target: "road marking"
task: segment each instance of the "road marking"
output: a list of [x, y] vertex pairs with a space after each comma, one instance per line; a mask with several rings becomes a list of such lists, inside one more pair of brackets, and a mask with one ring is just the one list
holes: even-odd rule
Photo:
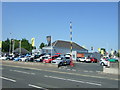
[[97, 76], [92, 76], [94, 75], [90, 76], [92, 75], [88, 75], [77, 73], [63, 72], [58, 71], [48, 70], [41, 69], [29, 67], [25, 67], [21, 66], [23, 67], [19, 66], [7, 65], [5, 65], [1, 64], [4, 66], [14, 67], [19, 68], [29, 69], [43, 71], [51, 72], [58, 73], [71, 75], [82, 76], [86, 77], [99, 78], [104, 79], [115, 80], [119, 80], [116, 78], [105, 77]]
[[72, 71], [77, 71], [74, 69], [72, 69]]
[[90, 71], [88, 72], [92, 72], [94, 71]]
[[57, 79], [69, 81], [81, 83], [84, 83], [93, 85], [102, 86], [102, 85], [98, 83], [88, 82], [80, 81], [72, 79], [68, 79], [56, 77], [44, 75], [44, 77], [47, 77]]
[[4, 68], [0, 68], [2, 71], [3, 69]]
[[42, 87], [30, 84], [27, 85], [35, 88], [38, 88], [46, 90], [49, 90]]
[[71, 69], [66, 69], [69, 70]]
[[16, 82], [16, 80], [11, 79], [0, 76], [0, 78], [7, 80], [14, 82]]
[[82, 71], [85, 72], [89, 72], [86, 70]]
[[30, 74], [35, 75], [35, 73], [23, 72], [25, 71], [14, 70], [10, 69], [10, 71], [19, 72], [19, 73]]

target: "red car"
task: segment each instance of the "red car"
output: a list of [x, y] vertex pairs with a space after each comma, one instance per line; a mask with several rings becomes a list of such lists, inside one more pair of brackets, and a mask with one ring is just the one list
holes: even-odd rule
[[96, 58], [92, 57], [90, 57], [91, 62], [95, 63], [99, 62], [98, 61]]
[[56, 59], [56, 58], [60, 56], [61, 55], [55, 55], [51, 57], [49, 57], [43, 60], [43, 63], [51, 63], [51, 61]]

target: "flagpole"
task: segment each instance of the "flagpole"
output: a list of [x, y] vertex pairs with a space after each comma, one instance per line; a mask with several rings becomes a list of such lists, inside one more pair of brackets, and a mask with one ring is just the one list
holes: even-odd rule
[[52, 35], [51, 37], [51, 58], [52, 56]]
[[10, 41], [9, 52], [9, 56], [11, 52], [11, 32], [10, 35]]
[[0, 58], [2, 55], [2, 40], [0, 40]]
[[21, 56], [21, 41], [20, 39], [19, 46], [20, 50], [19, 53]]
[[70, 62], [71, 60], [70, 65], [73, 67], [74, 66], [72, 58], [72, 47], [73, 49], [72, 42], [72, 22], [70, 22], [70, 45], [71, 43], [70, 50]]
[[15, 42], [13, 38], [12, 43], [12, 55], [14, 52], [14, 46]]

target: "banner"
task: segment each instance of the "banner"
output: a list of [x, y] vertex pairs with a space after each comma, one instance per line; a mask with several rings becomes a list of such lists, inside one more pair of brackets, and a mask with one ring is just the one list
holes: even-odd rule
[[47, 42], [48, 42], [48, 46], [51, 46], [51, 36], [46, 36]]
[[111, 50], [111, 55], [114, 55], [114, 50]]
[[2, 48], [2, 41], [0, 41], [0, 48]]
[[101, 54], [104, 55], [104, 50], [101, 50]]
[[31, 41], [32, 46], [34, 47], [35, 45], [35, 38], [32, 38]]
[[99, 47], [98, 49], [99, 53], [101, 49]]

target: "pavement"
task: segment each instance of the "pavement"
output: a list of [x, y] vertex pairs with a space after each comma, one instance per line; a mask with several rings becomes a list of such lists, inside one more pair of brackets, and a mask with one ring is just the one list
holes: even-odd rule
[[[1, 67], [0, 70], [2, 70], [2, 76], [0, 76], [0, 78], [2, 81], [2, 87], [5, 88], [37, 88], [45, 90], [53, 88], [118, 88], [118, 76], [116, 75], [102, 73], [101, 68], [102, 67], [96, 69], [94, 68], [99, 66], [97, 64], [93, 64], [93, 65], [88, 63], [88, 64], [83, 63], [79, 64], [80, 70], [75, 67], [69, 67], [69, 66], [57, 68], [53, 67], [47, 67], [42, 65], [38, 65], [34, 66], [34, 64], [29, 65], [25, 64], [5, 62], [2, 62], [2, 64], [0, 64]], [[100, 72], [95, 72], [98, 71]], [[63, 69], [64, 68], [66, 69]]]

